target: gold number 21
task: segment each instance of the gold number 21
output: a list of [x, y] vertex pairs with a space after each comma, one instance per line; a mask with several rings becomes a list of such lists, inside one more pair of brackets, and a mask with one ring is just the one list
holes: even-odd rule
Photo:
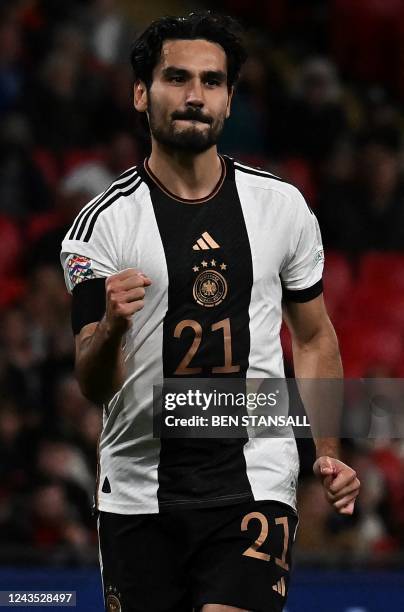
[[[199, 322], [192, 320], [182, 320], [176, 326], [174, 332], [174, 337], [180, 338], [182, 333], [185, 328], [190, 327], [195, 333], [192, 344], [174, 372], [177, 375], [192, 375], [202, 373], [202, 367], [188, 367], [191, 361], [197, 352], [202, 339], [202, 327]], [[211, 325], [211, 331], [223, 330], [224, 350], [224, 365], [212, 367], [212, 373], [221, 373], [225, 374], [239, 372], [241, 366], [232, 364], [232, 347], [231, 334], [230, 319], [226, 318]]]
[[[266, 540], [269, 530], [268, 521], [265, 515], [259, 512], [252, 512], [244, 516], [241, 525], [241, 531], [247, 531], [250, 520], [257, 519], [261, 524], [261, 530], [260, 534], [253, 544], [244, 551], [243, 555], [257, 558], [262, 560], [269, 561], [271, 556], [267, 553], [261, 552], [258, 550]], [[289, 536], [289, 528], [287, 516], [275, 518], [275, 525], [283, 525], [284, 531], [284, 535], [283, 550], [281, 559], [275, 557], [275, 563], [287, 571], [289, 570], [289, 566], [286, 560]]]

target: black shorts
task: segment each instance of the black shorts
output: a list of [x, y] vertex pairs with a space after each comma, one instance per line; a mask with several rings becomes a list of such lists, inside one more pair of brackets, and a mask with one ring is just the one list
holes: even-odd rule
[[219, 603], [255, 612], [280, 612], [284, 607], [288, 590], [291, 561], [291, 550], [298, 521], [296, 513], [287, 505], [272, 501], [253, 501], [224, 507], [172, 511], [159, 514], [135, 515], [123, 515], [101, 512], [99, 518], [100, 557], [103, 579], [105, 603], [107, 612], [190, 612], [199, 610], [205, 603]]

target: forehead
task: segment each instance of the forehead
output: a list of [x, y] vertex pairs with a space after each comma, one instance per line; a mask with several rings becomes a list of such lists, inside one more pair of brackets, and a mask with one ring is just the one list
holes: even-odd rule
[[195, 72], [210, 71], [219, 71], [227, 72], [227, 60], [225, 51], [219, 44], [202, 39], [190, 40], [165, 40], [162, 47], [160, 61], [156, 67], [156, 71], [162, 70], [168, 66], [173, 66]]

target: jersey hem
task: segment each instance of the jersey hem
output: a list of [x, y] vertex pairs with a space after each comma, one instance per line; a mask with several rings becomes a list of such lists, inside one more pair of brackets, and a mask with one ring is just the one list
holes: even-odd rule
[[160, 510], [175, 508], [188, 509], [196, 509], [202, 507], [215, 507], [235, 504], [247, 501], [248, 500], [255, 500], [251, 492], [247, 492], [247, 493], [231, 495], [203, 500], [180, 500], [164, 502], [159, 503]]
[[235, 505], [249, 500], [254, 501], [269, 501], [278, 502], [286, 505], [297, 515], [297, 510], [296, 503], [282, 496], [276, 496], [269, 492], [265, 495], [255, 496], [250, 493], [231, 497], [228, 496], [212, 502], [212, 500], [203, 500], [203, 503], [185, 502], [189, 505], [175, 503], [167, 504], [162, 507], [162, 503], [158, 508], [155, 504], [152, 511], [149, 505], [145, 504], [128, 503], [118, 503], [114, 502], [110, 503], [99, 500], [97, 510], [100, 512], [107, 512], [126, 515], [157, 514], [171, 510], [180, 509], [191, 509], [215, 507], [230, 505]]

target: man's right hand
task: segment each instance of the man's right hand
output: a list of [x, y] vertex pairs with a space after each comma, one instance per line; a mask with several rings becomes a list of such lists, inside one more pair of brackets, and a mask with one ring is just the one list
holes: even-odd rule
[[145, 287], [149, 286], [152, 281], [145, 275], [141, 272], [132, 268], [129, 268], [111, 276], [106, 279], [106, 310], [105, 319], [110, 333], [115, 334], [123, 334], [130, 328], [132, 315], [144, 307]]

